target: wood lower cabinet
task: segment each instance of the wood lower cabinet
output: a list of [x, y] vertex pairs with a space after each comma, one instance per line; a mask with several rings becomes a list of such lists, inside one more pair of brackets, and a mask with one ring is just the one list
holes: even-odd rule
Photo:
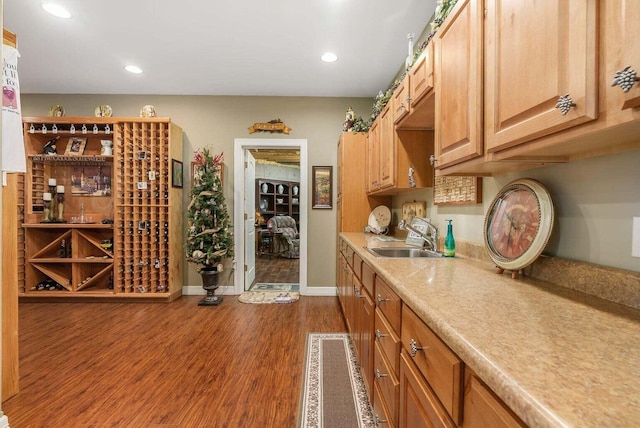
[[407, 306], [403, 304], [402, 313], [402, 346], [427, 382], [450, 417], [456, 424], [460, 424], [462, 419], [462, 395], [463, 363], [431, 329]]
[[419, 371], [406, 352], [402, 351], [400, 358], [400, 376], [399, 385], [400, 389], [399, 398], [399, 427], [406, 428], [424, 428], [444, 427], [448, 428], [455, 427], [449, 416], [439, 403], [437, 398], [429, 386], [424, 380]]
[[465, 386], [463, 426], [471, 428], [500, 428], [523, 427], [527, 426], [471, 371], [468, 367], [465, 371]]
[[[181, 295], [183, 263], [182, 237], [182, 130], [168, 119], [53, 117], [33, 117], [23, 119], [27, 165], [27, 172], [24, 185], [25, 277], [20, 297], [55, 298], [109, 297], [172, 300]], [[56, 144], [51, 154], [44, 154], [45, 148]], [[112, 153], [103, 151], [105, 146], [112, 146]]]
[[482, 0], [459, 0], [434, 37], [435, 45], [435, 74], [436, 78], [435, 89], [435, 148], [436, 170], [484, 155], [483, 136], [483, 70], [482, 52], [484, 9]]

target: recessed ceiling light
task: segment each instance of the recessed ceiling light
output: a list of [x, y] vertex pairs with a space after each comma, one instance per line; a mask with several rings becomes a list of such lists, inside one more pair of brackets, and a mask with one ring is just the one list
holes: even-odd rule
[[337, 55], [331, 52], [327, 52], [322, 55], [321, 60], [328, 63], [336, 62], [338, 58]]
[[125, 70], [135, 74], [140, 74], [143, 72], [142, 69], [137, 66], [133, 65], [127, 65], [126, 67], [125, 65]]
[[71, 14], [66, 9], [59, 5], [52, 3], [44, 3], [43, 5], [42, 3], [42, 8], [49, 13], [57, 17], [67, 19], [71, 17]]

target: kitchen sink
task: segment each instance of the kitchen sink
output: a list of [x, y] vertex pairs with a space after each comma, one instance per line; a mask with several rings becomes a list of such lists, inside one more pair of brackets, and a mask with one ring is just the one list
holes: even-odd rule
[[440, 253], [422, 248], [412, 247], [365, 247], [366, 250], [377, 257], [396, 258], [439, 258], [443, 256]]

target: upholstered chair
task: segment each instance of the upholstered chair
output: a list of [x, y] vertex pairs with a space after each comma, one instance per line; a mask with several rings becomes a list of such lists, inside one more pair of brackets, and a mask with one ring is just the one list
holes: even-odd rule
[[268, 224], [270, 224], [273, 232], [279, 234], [278, 237], [279, 252], [280, 256], [287, 258], [299, 258], [299, 252], [300, 240], [295, 220], [289, 216], [275, 216], [268, 220]]

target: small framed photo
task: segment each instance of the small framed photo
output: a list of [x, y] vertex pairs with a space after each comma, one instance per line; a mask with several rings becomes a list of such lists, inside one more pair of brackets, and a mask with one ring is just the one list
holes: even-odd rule
[[332, 209], [332, 166], [312, 166], [312, 209]]
[[66, 147], [65, 155], [75, 156], [79, 156], [83, 154], [87, 142], [87, 138], [70, 137], [68, 143]]
[[171, 167], [172, 179], [172, 187], [177, 188], [183, 188], [183, 162], [173, 159], [172, 159]]
[[139, 151], [137, 154], [137, 159], [139, 160], [143, 160], [147, 159], [147, 152], [145, 151]]

